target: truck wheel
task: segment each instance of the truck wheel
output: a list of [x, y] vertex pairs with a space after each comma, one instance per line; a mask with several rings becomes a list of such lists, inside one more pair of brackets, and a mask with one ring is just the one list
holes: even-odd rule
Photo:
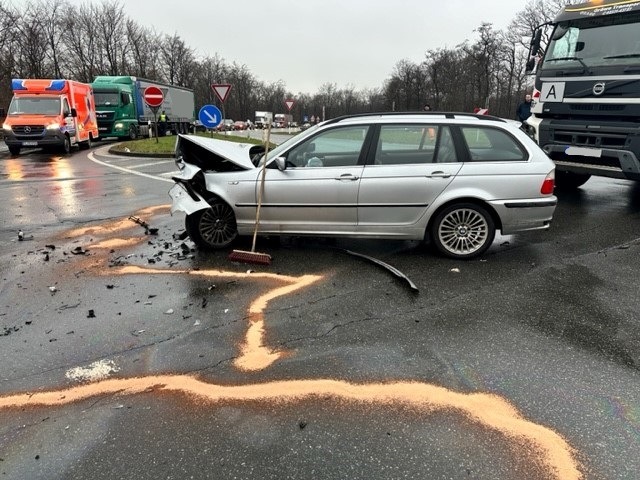
[[71, 145], [70, 138], [66, 135], [65, 134], [63, 142], [62, 149], [63, 154], [69, 154], [71, 151]]
[[588, 181], [591, 176], [590, 174], [581, 174], [572, 172], [558, 171], [556, 169], [555, 180], [555, 186], [560, 190], [573, 190], [583, 185]]
[[130, 140], [134, 140], [138, 137], [136, 127], [133, 125], [131, 125], [129, 129], [129, 138]]
[[495, 236], [495, 224], [490, 214], [481, 206], [471, 203], [458, 203], [449, 206], [440, 211], [434, 219], [430, 227], [431, 240], [438, 251], [448, 257], [463, 260], [474, 258], [485, 252], [491, 245]]
[[223, 249], [231, 245], [236, 239], [238, 235], [235, 215], [232, 209], [227, 203], [216, 199], [211, 202], [210, 208], [198, 211], [186, 217], [185, 222], [186, 231], [193, 242], [200, 248], [204, 250], [218, 250]]
[[20, 154], [21, 148], [20, 146], [18, 146], [12, 145], [8, 147], [10, 152], [13, 156], [17, 156]]

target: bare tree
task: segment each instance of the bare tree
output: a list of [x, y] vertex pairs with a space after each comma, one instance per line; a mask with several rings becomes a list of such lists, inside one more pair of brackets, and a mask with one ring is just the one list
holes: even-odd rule
[[186, 46], [185, 42], [175, 32], [173, 36], [165, 35], [164, 39], [160, 47], [161, 58], [165, 71], [164, 79], [169, 83], [184, 86], [188, 86], [193, 84], [193, 71], [194, 57], [193, 50]]
[[126, 41], [126, 18], [123, 5], [117, 1], [109, 2], [104, 1], [98, 9], [97, 15], [96, 30], [93, 34], [96, 39], [104, 59], [106, 60], [105, 71], [101, 72], [112, 76], [120, 75], [128, 70], [125, 60], [129, 49], [129, 45]]
[[82, 4], [72, 14], [68, 15], [65, 22], [66, 35], [64, 39], [68, 53], [68, 63], [66, 68], [73, 79], [83, 82], [92, 82], [97, 75], [104, 71], [101, 61], [102, 55], [95, 33], [98, 29], [99, 11], [93, 4]]
[[57, 78], [63, 78], [61, 59], [64, 55], [62, 42], [64, 34], [64, 13], [71, 8], [66, 0], [45, 0], [40, 5], [38, 9], [41, 16], [45, 19], [44, 30], [47, 41], [47, 54], [53, 71], [53, 75]]
[[141, 26], [129, 18], [126, 22], [126, 40], [129, 46], [129, 69], [128, 74], [145, 78], [157, 78], [160, 65], [159, 54], [159, 46], [161, 43], [161, 36], [151, 30]]

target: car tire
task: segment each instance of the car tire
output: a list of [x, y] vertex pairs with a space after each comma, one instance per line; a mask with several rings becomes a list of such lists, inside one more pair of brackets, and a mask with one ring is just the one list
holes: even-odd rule
[[62, 153], [65, 154], [65, 155], [70, 153], [71, 151], [71, 143], [70, 138], [66, 135], [65, 135], [63, 140], [62, 149]]
[[235, 214], [232, 208], [226, 203], [218, 199], [210, 201], [210, 208], [200, 210], [186, 217], [185, 222], [186, 231], [193, 242], [200, 248], [204, 250], [219, 250], [224, 249], [232, 245], [238, 237], [237, 227]]
[[474, 258], [484, 253], [491, 245], [495, 237], [495, 223], [487, 210], [479, 205], [465, 202], [450, 205], [441, 210], [436, 216], [431, 224], [430, 235], [432, 243], [441, 254], [450, 258], [466, 260]]
[[20, 146], [10, 145], [8, 148], [10, 153], [14, 156], [18, 156], [20, 154], [21, 148]]
[[558, 171], [556, 169], [555, 178], [555, 186], [560, 190], [574, 190], [583, 185], [590, 179], [591, 175], [589, 174], [581, 174], [572, 172]]

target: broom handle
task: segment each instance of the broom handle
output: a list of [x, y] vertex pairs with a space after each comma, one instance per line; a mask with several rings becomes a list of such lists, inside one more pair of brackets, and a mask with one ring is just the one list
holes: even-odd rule
[[271, 122], [269, 122], [267, 130], [267, 134], [265, 151], [263, 164], [261, 168], [261, 175], [260, 186], [258, 192], [258, 201], [256, 213], [256, 217], [254, 229], [252, 245], [251, 252], [255, 252], [256, 241], [257, 237], [257, 233], [259, 225], [260, 215], [264, 185], [266, 173], [266, 167], [267, 157], [269, 150], [270, 138]]

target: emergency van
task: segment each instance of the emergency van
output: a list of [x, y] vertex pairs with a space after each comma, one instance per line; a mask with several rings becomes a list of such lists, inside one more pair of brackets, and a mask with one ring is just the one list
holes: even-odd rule
[[69, 153], [72, 145], [77, 145], [81, 148], [90, 148], [91, 142], [99, 137], [93, 91], [91, 85], [64, 79], [12, 79], [13, 96], [3, 123], [4, 140], [12, 155], [19, 155], [22, 148], [37, 148], [58, 147], [65, 153]]

